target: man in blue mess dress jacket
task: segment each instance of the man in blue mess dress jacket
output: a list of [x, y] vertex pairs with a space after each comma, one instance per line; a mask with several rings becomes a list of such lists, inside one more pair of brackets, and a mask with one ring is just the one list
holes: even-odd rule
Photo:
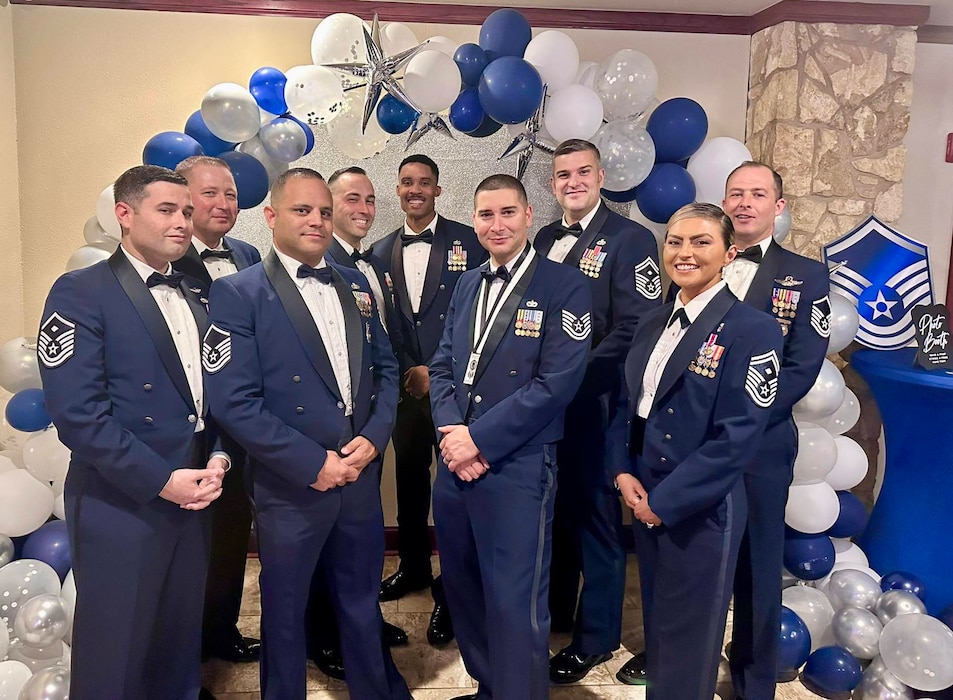
[[[211, 510], [211, 547], [203, 623], [203, 656], [235, 662], [251, 662], [259, 659], [260, 640], [242, 636], [237, 627], [241, 604], [252, 514], [245, 483], [245, 452], [226, 433], [221, 436], [234, 465], [223, 485], [223, 493]], [[175, 268], [200, 281], [206, 294], [213, 280], [260, 262], [260, 254], [254, 246], [227, 235], [237, 221], [238, 207], [237, 187], [228, 164], [220, 159], [206, 156], [193, 156], [176, 165], [176, 171], [187, 179], [194, 209], [192, 217], [192, 241], [185, 255], [173, 264]]]
[[60, 276], [49, 293], [39, 334], [38, 353], [46, 403], [61, 440], [73, 453], [64, 493], [77, 595], [72, 639], [71, 696], [82, 699], [129, 698], [182, 700], [199, 696], [201, 624], [209, 546], [208, 505], [219, 496], [229, 457], [218, 450], [201, 377], [201, 336], [206, 326], [206, 301], [196, 283], [170, 267], [189, 247], [192, 205], [185, 179], [157, 166], [138, 166], [121, 175], [114, 185], [115, 211], [123, 233], [120, 248], [105, 262]]
[[474, 228], [491, 257], [489, 264], [464, 274], [454, 291], [443, 336], [431, 367], [433, 418], [442, 439], [434, 497], [434, 515], [443, 577], [460, 649], [468, 672], [479, 684], [478, 694], [464, 697], [541, 699], [548, 697], [548, 585], [556, 466], [555, 443], [562, 437], [564, 411], [578, 389], [585, 370], [592, 330], [591, 292], [582, 273], [541, 257], [526, 240], [533, 213], [521, 183], [510, 175], [494, 175], [477, 187], [474, 206]]
[[[410, 592], [432, 585], [431, 547], [428, 523], [431, 498], [431, 464], [435, 455], [434, 428], [431, 420], [428, 367], [443, 333], [448, 305], [456, 282], [465, 271], [476, 267], [486, 260], [486, 252], [479, 244], [471, 227], [439, 216], [435, 211], [435, 201], [441, 192], [438, 165], [425, 155], [410, 155], [399, 166], [397, 192], [400, 205], [406, 216], [404, 224], [375, 245], [374, 252], [392, 286], [398, 319], [390, 330], [401, 371], [401, 392], [394, 435], [399, 567], [397, 572], [382, 582], [381, 601], [395, 600]], [[443, 645], [454, 637], [438, 577], [432, 587], [435, 604], [427, 634], [431, 644]]]
[[340, 623], [342, 653], [349, 670], [347, 682], [352, 697], [402, 699], [411, 697], [381, 638], [382, 620], [377, 600], [384, 553], [384, 537], [379, 485], [380, 459], [392, 429], [397, 395], [396, 361], [378, 320], [373, 295], [363, 275], [325, 262], [324, 256], [331, 239], [332, 197], [322, 177], [312, 169], [294, 168], [276, 178], [264, 216], [273, 233], [274, 248], [261, 263], [212, 283], [210, 324], [203, 343], [203, 359], [211, 402], [223, 425], [248, 451], [261, 561], [262, 619], [261, 691], [263, 698], [287, 700], [306, 697], [305, 609], [311, 580], [320, 557], [330, 573], [330, 590]]
[[[604, 177], [598, 149], [586, 140], [569, 140], [559, 145], [553, 156], [552, 189], [563, 211], [563, 218], [539, 230], [533, 246], [551, 260], [578, 268], [589, 278], [593, 299], [591, 349], [586, 375], [577, 396], [566, 411], [565, 436], [557, 447], [561, 484], [556, 496], [553, 536], [553, 561], [550, 590], [550, 608], [554, 628], [574, 632], [570, 645], [555, 655], [550, 663], [550, 678], [557, 683], [578, 682], [597, 664], [608, 660], [621, 643], [621, 619], [625, 586], [626, 552], [623, 546], [621, 504], [612, 482], [618, 466], [626, 463], [625, 402], [621, 370], [640, 318], [661, 303], [661, 282], [658, 263], [658, 247], [653, 235], [644, 227], [609, 210], [599, 199]], [[579, 591], [580, 572], [585, 582]]]

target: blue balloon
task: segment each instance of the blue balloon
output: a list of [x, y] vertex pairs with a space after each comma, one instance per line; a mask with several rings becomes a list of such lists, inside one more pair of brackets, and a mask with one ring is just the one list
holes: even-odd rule
[[179, 132], [167, 131], [154, 135], [145, 145], [142, 155], [143, 164], [159, 166], [173, 170], [183, 160], [192, 156], [205, 155], [204, 150], [198, 141], [189, 135]]
[[378, 123], [384, 131], [390, 134], [401, 134], [408, 130], [419, 115], [415, 110], [396, 98], [388, 94], [383, 97], [377, 105], [376, 112]]
[[866, 527], [869, 517], [866, 509], [862, 502], [853, 494], [848, 491], [838, 491], [837, 496], [840, 503], [840, 511], [836, 521], [825, 533], [831, 537], [841, 538], [856, 537], [862, 534]]
[[465, 43], [458, 47], [453, 57], [460, 71], [462, 82], [468, 87], [476, 87], [479, 83], [479, 79], [489, 62], [486, 52], [477, 44]]
[[601, 193], [604, 198], [610, 201], [618, 203], [626, 203], [634, 201], [636, 197], [637, 186], [625, 191], [613, 191], [605, 189], [606, 188], [601, 189]]
[[936, 616], [937, 620], [938, 619], [952, 629], [953, 629], [953, 603], [939, 612]]
[[541, 78], [535, 67], [521, 58], [506, 56], [490, 63], [481, 76], [478, 89], [480, 102], [486, 114], [496, 121], [505, 124], [515, 124], [525, 121], [531, 117], [538, 107], [543, 97], [543, 86]]
[[469, 133], [468, 135], [475, 138], [484, 138], [493, 135], [502, 128], [502, 124], [494, 120], [488, 116], [485, 116], [480, 126], [475, 130]]
[[302, 156], [309, 154], [313, 150], [315, 143], [314, 133], [309, 125], [293, 116], [289, 114], [285, 117], [299, 124], [303, 130], [306, 136], [306, 147]]
[[646, 180], [636, 187], [636, 200], [641, 211], [649, 220], [658, 223], [667, 223], [670, 217], [682, 206], [694, 201], [696, 192], [694, 182], [688, 171], [673, 163], [656, 163]]
[[187, 121], [183, 132], [197, 141], [202, 148], [205, 155], [216, 157], [223, 153], [234, 149], [238, 143], [229, 142], [219, 138], [209, 131], [200, 110], [196, 110]]
[[66, 522], [59, 520], [54, 520], [44, 524], [28, 536], [23, 546], [22, 554], [23, 558], [40, 560], [50, 565], [57, 573], [62, 583], [72, 566], [71, 552]]
[[532, 38], [532, 30], [526, 18], [516, 10], [507, 8], [496, 10], [488, 16], [481, 26], [479, 37], [479, 45], [486, 53], [489, 60], [493, 61], [504, 56], [521, 57]]
[[681, 97], [667, 100], [656, 107], [649, 118], [646, 129], [653, 139], [656, 149], [656, 161], [660, 163], [677, 163], [691, 156], [704, 143], [708, 128], [708, 118], [703, 108], [696, 102], [688, 98]]
[[822, 534], [804, 534], [786, 527], [783, 551], [783, 560], [785, 568], [801, 580], [819, 580], [831, 572], [835, 562], [835, 548], [829, 536]]
[[852, 691], [860, 682], [862, 676], [861, 663], [845, 649], [838, 646], [829, 646], [820, 648], [810, 655], [804, 668], [803, 675], [804, 684], [812, 691], [823, 695], [845, 693]]
[[810, 633], [806, 625], [796, 613], [787, 607], [782, 606], [781, 617], [780, 638], [778, 658], [778, 675], [788, 677], [805, 663], [810, 655], [811, 641]]
[[238, 201], [239, 209], [247, 209], [255, 207], [263, 201], [268, 192], [269, 184], [268, 174], [264, 166], [256, 159], [248, 154], [237, 151], [230, 151], [219, 156], [229, 165], [235, 180], [238, 193]]
[[31, 388], [18, 392], [11, 397], [6, 405], [5, 416], [11, 427], [22, 432], [34, 432], [45, 429], [51, 425], [52, 419], [45, 407], [45, 399], [43, 389]]
[[281, 115], [289, 110], [284, 96], [287, 79], [284, 73], [273, 67], [262, 67], [254, 72], [249, 81], [249, 90], [259, 106], [264, 110], [273, 114]]
[[884, 575], [881, 579], [881, 589], [885, 592], [889, 590], [903, 590], [914, 594], [922, 601], [926, 601], [926, 587], [922, 580], [914, 575], [904, 571], [895, 571]]
[[470, 133], [480, 128], [486, 115], [480, 103], [478, 92], [477, 88], [467, 88], [460, 93], [450, 108], [449, 116], [451, 124], [458, 130], [464, 133]]

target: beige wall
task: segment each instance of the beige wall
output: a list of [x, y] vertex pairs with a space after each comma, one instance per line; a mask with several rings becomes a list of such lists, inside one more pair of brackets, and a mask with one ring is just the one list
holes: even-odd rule
[[0, 343], [23, 334], [25, 330], [23, 320], [23, 279], [22, 272], [17, 133], [17, 120], [15, 86], [15, 68], [13, 44], [13, 11], [6, 2], [0, 1]]

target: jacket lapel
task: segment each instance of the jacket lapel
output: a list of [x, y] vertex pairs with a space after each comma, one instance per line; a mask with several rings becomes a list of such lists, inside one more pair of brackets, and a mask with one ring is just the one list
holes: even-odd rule
[[537, 252], [544, 257], [548, 257], [548, 254], [555, 241], [555, 236], [554, 232], [557, 225], [561, 223], [561, 220], [550, 224], [539, 231], [533, 241], [533, 245]]
[[332, 240], [326, 255], [330, 257], [337, 265], [356, 269], [356, 264], [337, 239], [332, 238]]
[[[639, 338], [634, 345], [626, 360], [625, 367], [626, 382], [630, 389], [641, 385], [650, 355], [657, 343], [665, 327], [666, 322], [670, 316], [674, 303], [667, 305], [668, 311], [663, 315], [661, 311], [652, 325], [646, 325], [645, 330], [638, 333]], [[628, 411], [630, 419], [636, 415], [638, 407], [638, 390], [628, 401]]]
[[603, 226], [608, 219], [608, 208], [600, 202], [598, 210], [583, 233], [578, 237], [577, 241], [572, 247], [563, 262], [577, 268], [585, 250], [591, 246], [601, 232]]
[[447, 227], [446, 222], [443, 218], [438, 216], [433, 239], [418, 313], [423, 314], [435, 298], [442, 274], [442, 270], [447, 261], [447, 251], [449, 247]]
[[180, 260], [173, 262], [173, 268], [186, 274], [202, 282], [206, 290], [210, 287], [212, 280], [210, 275], [204, 263], [194, 245], [190, 244], [186, 253]]
[[413, 320], [413, 313], [411, 304], [407, 295], [407, 287], [403, 261], [403, 244], [400, 237], [403, 227], [394, 232], [394, 239], [391, 251], [391, 259], [390, 272], [395, 296], [402, 301], [397, 305], [405, 317], [412, 326]]
[[253, 264], [251, 259], [247, 257], [243, 249], [241, 249], [231, 244], [231, 240], [227, 235], [223, 239], [223, 246], [232, 252], [232, 262], [239, 271]]
[[359, 386], [362, 374], [361, 369], [363, 362], [364, 339], [363, 328], [364, 322], [361, 317], [353, 295], [352, 289], [338, 271], [333, 270], [333, 284], [341, 304], [344, 317], [351, 383], [351, 389], [352, 399], [358, 395]]
[[767, 310], [768, 306], [766, 302], [771, 300], [774, 281], [778, 275], [781, 258], [780, 246], [773, 240], [769, 245], [745, 296], [744, 301], [749, 305], [762, 310]]
[[274, 288], [312, 365], [333, 395], [342, 399], [333, 370], [318, 329], [296, 285], [272, 249], [263, 262], [266, 275]]
[[[117, 250], [109, 259], [108, 263], [124, 291], [134, 305], [155, 345], [160, 358], [173, 383], [188, 406], [193, 409], [193, 399], [186, 375], [167, 324], [156, 302], [148, 288], [126, 257], [122, 250]], [[205, 326], [205, 321], [195, 320], [200, 333]]]

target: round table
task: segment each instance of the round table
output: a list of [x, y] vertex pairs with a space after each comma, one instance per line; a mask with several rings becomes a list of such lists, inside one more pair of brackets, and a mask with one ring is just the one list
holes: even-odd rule
[[930, 613], [935, 614], [953, 602], [953, 441], [953, 375], [942, 371], [927, 371], [915, 365], [915, 348], [894, 351], [860, 350], [851, 355], [850, 364], [867, 382], [876, 400], [883, 419], [886, 448], [885, 471], [881, 490], [870, 517], [869, 523], [859, 542], [873, 569], [882, 574], [900, 570], [913, 574], [922, 580], [926, 587], [926, 604]]

